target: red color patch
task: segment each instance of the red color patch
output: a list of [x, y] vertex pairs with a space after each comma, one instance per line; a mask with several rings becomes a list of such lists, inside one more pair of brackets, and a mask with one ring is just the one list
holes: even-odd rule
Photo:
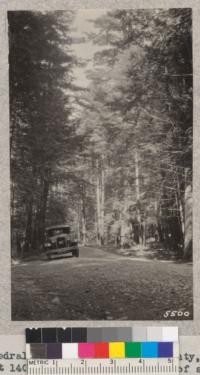
[[109, 358], [109, 343], [95, 343], [95, 358]]

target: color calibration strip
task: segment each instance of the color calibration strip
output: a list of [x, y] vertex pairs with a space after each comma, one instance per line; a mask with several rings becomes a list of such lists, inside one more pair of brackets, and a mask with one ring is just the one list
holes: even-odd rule
[[30, 344], [33, 343], [88, 343], [111, 342], [178, 342], [178, 327], [152, 327], [134, 326], [132, 327], [103, 327], [95, 328], [91, 327], [59, 328], [31, 328], [26, 329], [26, 343]]
[[108, 343], [43, 343], [37, 344], [39, 343], [26, 344], [26, 358], [29, 359], [94, 359], [99, 359], [103, 358], [108, 359], [145, 358], [178, 358], [179, 353], [178, 342], [172, 343], [174, 342], [112, 342]]

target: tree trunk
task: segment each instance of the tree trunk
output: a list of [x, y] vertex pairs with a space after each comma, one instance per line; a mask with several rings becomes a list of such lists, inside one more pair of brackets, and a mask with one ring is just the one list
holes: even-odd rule
[[105, 177], [104, 166], [103, 159], [101, 163], [101, 167], [100, 176], [101, 176], [100, 183], [100, 237], [101, 245], [104, 245], [104, 214], [105, 196]]
[[188, 185], [185, 190], [185, 226], [184, 245], [184, 258], [189, 259], [193, 258], [192, 257], [192, 189], [191, 185]]
[[40, 224], [40, 243], [43, 247], [44, 246], [45, 236], [45, 224], [46, 216], [47, 204], [49, 192], [49, 182], [46, 178], [44, 181], [43, 194], [43, 201]]
[[11, 219], [13, 222], [13, 220], [15, 213], [15, 184], [12, 176], [11, 187], [11, 206], [10, 204], [11, 210]]
[[141, 216], [140, 199], [140, 190], [139, 173], [139, 167], [138, 152], [136, 148], [135, 153], [135, 179], [136, 197], [137, 204], [136, 211], [137, 217], [138, 229], [139, 241], [140, 245], [142, 243], [141, 228]]
[[26, 225], [25, 236], [24, 245], [21, 253], [21, 257], [23, 257], [24, 253], [24, 249], [26, 253], [27, 252], [28, 252], [32, 246], [31, 247], [32, 231], [33, 213], [33, 197], [30, 197], [28, 204], [27, 211], [27, 218]]
[[120, 248], [124, 248], [126, 240], [126, 226], [124, 220], [124, 214], [123, 209], [120, 213]]
[[81, 194], [82, 198], [81, 216], [82, 230], [81, 228], [82, 236], [82, 242], [84, 246], [86, 243], [86, 217], [85, 200], [85, 187], [83, 183], [82, 188]]
[[96, 165], [97, 172], [96, 185], [96, 209], [97, 207], [96, 216], [97, 234], [97, 244], [100, 245], [101, 245], [100, 236], [100, 189], [99, 172], [99, 161], [97, 158]]
[[103, 159], [97, 159], [96, 164], [97, 172], [96, 189], [97, 209], [97, 241], [98, 245], [102, 246], [104, 243], [104, 219], [105, 189], [105, 177], [104, 164]]
[[43, 249], [44, 245], [45, 237], [45, 226], [46, 214], [47, 204], [49, 192], [49, 179], [45, 177], [42, 181], [42, 185], [41, 198], [38, 203], [39, 206], [37, 210], [35, 228], [35, 248], [37, 252], [39, 252]]
[[81, 216], [81, 210], [80, 205], [78, 202], [78, 206], [77, 221], [77, 238], [79, 243], [81, 239], [81, 235], [80, 231], [81, 232], [80, 228]]
[[184, 238], [185, 227], [184, 216], [184, 211], [181, 197], [181, 193], [180, 186], [179, 178], [177, 175], [177, 201], [179, 213], [180, 222], [181, 226], [182, 238]]
[[142, 242], [145, 247], [146, 244], [146, 223], [144, 219], [142, 226]]

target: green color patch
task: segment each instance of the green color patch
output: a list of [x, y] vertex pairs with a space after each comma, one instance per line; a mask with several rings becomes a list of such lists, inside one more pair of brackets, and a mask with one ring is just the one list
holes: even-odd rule
[[137, 342], [126, 342], [125, 345], [125, 357], [128, 358], [140, 358], [141, 356], [141, 343]]

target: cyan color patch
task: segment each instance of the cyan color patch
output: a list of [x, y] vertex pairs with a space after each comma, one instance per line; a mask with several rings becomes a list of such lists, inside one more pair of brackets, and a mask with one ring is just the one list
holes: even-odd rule
[[158, 343], [156, 342], [142, 342], [141, 345], [141, 357], [144, 358], [157, 358], [158, 356]]

